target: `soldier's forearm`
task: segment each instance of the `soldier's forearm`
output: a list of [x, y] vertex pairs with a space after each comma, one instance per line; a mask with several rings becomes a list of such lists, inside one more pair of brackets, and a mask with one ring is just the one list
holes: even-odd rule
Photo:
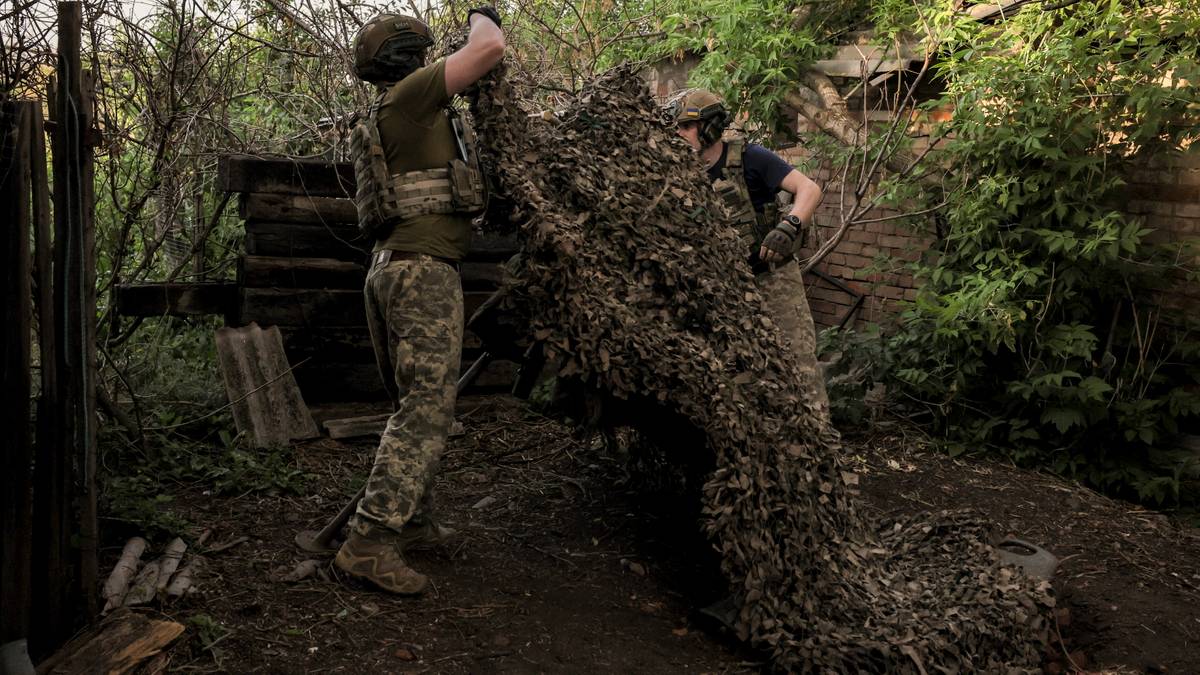
[[793, 194], [792, 206], [790, 213], [798, 218], [804, 223], [810, 223], [817, 207], [821, 201], [823, 194], [818, 185], [798, 171], [793, 171], [784, 181], [782, 187]]

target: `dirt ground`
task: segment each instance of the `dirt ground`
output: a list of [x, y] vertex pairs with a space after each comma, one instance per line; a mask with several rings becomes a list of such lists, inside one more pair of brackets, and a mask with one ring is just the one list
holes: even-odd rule
[[[374, 442], [314, 441], [299, 448], [298, 462], [315, 477], [308, 495], [217, 497], [198, 493], [178, 496], [178, 507], [192, 522], [210, 524], [209, 549], [245, 536], [245, 542], [207, 556], [208, 565], [197, 594], [162, 611], [190, 629], [170, 650], [170, 670], [180, 672], [295, 673], [329, 672], [542, 673], [554, 672], [729, 673], [761, 671], [765, 661], [695, 611], [723, 591], [697, 526], [694, 506], [629, 471], [627, 459], [572, 434], [572, 430], [504, 396], [461, 399], [458, 413], [466, 434], [451, 441], [437, 490], [443, 519], [463, 533], [456, 546], [412, 555], [411, 564], [434, 579], [433, 591], [419, 599], [392, 598], [340, 577], [326, 559], [312, 577], [290, 584], [278, 578], [308, 557], [292, 545], [297, 530], [319, 528], [359, 486], [372, 460]], [[1175, 526], [1166, 517], [1047, 476], [989, 462], [955, 460], [921, 449], [921, 442], [893, 432], [847, 441], [848, 462], [860, 473], [865, 508], [886, 514], [926, 509], [975, 508], [994, 520], [998, 531], [1044, 544], [1062, 560], [1057, 580], [1060, 608], [1050, 670], [1200, 673], [1200, 531]]]

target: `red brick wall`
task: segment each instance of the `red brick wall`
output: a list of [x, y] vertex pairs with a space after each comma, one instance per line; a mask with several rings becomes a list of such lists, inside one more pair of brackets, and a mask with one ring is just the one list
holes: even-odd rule
[[[819, 273], [806, 276], [806, 289], [814, 320], [818, 327], [838, 326], [860, 327], [868, 323], [889, 323], [898, 312], [902, 301], [916, 299], [916, 287], [908, 264], [917, 259], [931, 242], [908, 230], [893, 218], [901, 214], [894, 209], [874, 209], [863, 216], [864, 220], [875, 220], [856, 225], [847, 231], [841, 242], [814, 270]], [[851, 194], [843, 194], [835, 171], [819, 166], [805, 170], [806, 174], [821, 186], [825, 194], [815, 218], [816, 230], [810, 233], [802, 257], [811, 256], [819, 245], [832, 237], [838, 228], [844, 206], [847, 211], [853, 203]], [[779, 152], [784, 158], [800, 166], [813, 166], [802, 150], [795, 148]], [[840, 284], [829, 281], [826, 277], [836, 279]]]
[[[1163, 244], [1176, 251], [1178, 263], [1195, 269], [1200, 264], [1200, 260], [1188, 255], [1183, 246], [1186, 241], [1200, 239], [1200, 142], [1181, 153], [1156, 153], [1139, 163], [1130, 174], [1125, 192], [1124, 212], [1142, 218], [1146, 227], [1155, 231], [1146, 237], [1151, 242]], [[1186, 279], [1181, 269], [1169, 274], [1159, 304], [1169, 312], [1200, 311], [1200, 285]]]
[[[1148, 241], [1166, 244], [1178, 251], [1179, 269], [1166, 277], [1159, 303], [1167, 312], [1200, 311], [1200, 285], [1187, 280], [1183, 266], [1195, 269], [1200, 263], [1183, 248], [1185, 241], [1200, 239], [1200, 144], [1195, 144], [1184, 153], [1153, 153], [1132, 170], [1118, 207], [1155, 231], [1147, 237]], [[849, 231], [839, 246], [816, 269], [866, 296], [848, 326], [861, 326], [865, 323], [889, 323], [902, 307], [900, 301], [915, 299], [916, 285], [906, 266], [931, 245], [931, 241], [890, 220], [859, 225]], [[814, 274], [806, 278], [810, 307], [818, 328], [841, 324], [855, 302], [855, 296]], [[828, 240], [839, 221], [840, 188], [828, 169], [818, 168], [808, 172], [825, 190], [825, 197], [817, 213], [818, 240]], [[780, 153], [795, 164], [804, 165], [808, 159], [800, 149]], [[864, 219], [886, 218], [898, 212], [884, 209], [869, 212]], [[810, 255], [814, 252], [812, 241], [803, 253]]]

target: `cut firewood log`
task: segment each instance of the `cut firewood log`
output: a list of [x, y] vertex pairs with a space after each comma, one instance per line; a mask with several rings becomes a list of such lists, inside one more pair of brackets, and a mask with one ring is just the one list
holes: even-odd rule
[[380, 436], [384, 430], [391, 413], [380, 414], [329, 420], [325, 421], [323, 425], [328, 432], [331, 439], [340, 439], [364, 436]]
[[[137, 671], [145, 662], [160, 655], [163, 649], [180, 636], [185, 630], [183, 625], [174, 621], [158, 620], [127, 609], [118, 609], [100, 624], [67, 644], [57, 653], [39, 665], [39, 673], [49, 673], [55, 675], [72, 675], [88, 673], [102, 673], [118, 675]], [[166, 662], [158, 660], [150, 661], [152, 665]]]
[[146, 564], [139, 573], [123, 601], [123, 605], [129, 607], [147, 603], [155, 597], [160, 568], [160, 564], [157, 560]]
[[121, 606], [131, 580], [137, 570], [140, 558], [147, 545], [147, 541], [140, 537], [133, 537], [126, 543], [122, 554], [104, 585], [102, 591], [102, 598], [106, 601], [102, 613], [107, 613], [117, 607]]
[[177, 537], [166, 548], [163, 555], [159, 560], [159, 572], [155, 590], [158, 595], [163, 595], [172, 576], [176, 571], [187, 548], [187, 544], [182, 539]]
[[194, 591], [194, 577], [198, 575], [199, 571], [204, 564], [204, 559], [199, 557], [193, 557], [184, 567], [177, 572], [168, 584], [165, 590], [167, 598], [172, 599], [177, 599]]

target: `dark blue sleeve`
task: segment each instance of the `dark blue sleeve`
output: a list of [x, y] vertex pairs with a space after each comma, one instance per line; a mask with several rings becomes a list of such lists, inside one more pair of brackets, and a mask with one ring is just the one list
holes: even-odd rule
[[756, 209], [773, 200], [780, 189], [783, 179], [794, 169], [789, 163], [771, 151], [759, 145], [751, 143], [745, 146], [743, 160], [745, 175], [752, 202]]

